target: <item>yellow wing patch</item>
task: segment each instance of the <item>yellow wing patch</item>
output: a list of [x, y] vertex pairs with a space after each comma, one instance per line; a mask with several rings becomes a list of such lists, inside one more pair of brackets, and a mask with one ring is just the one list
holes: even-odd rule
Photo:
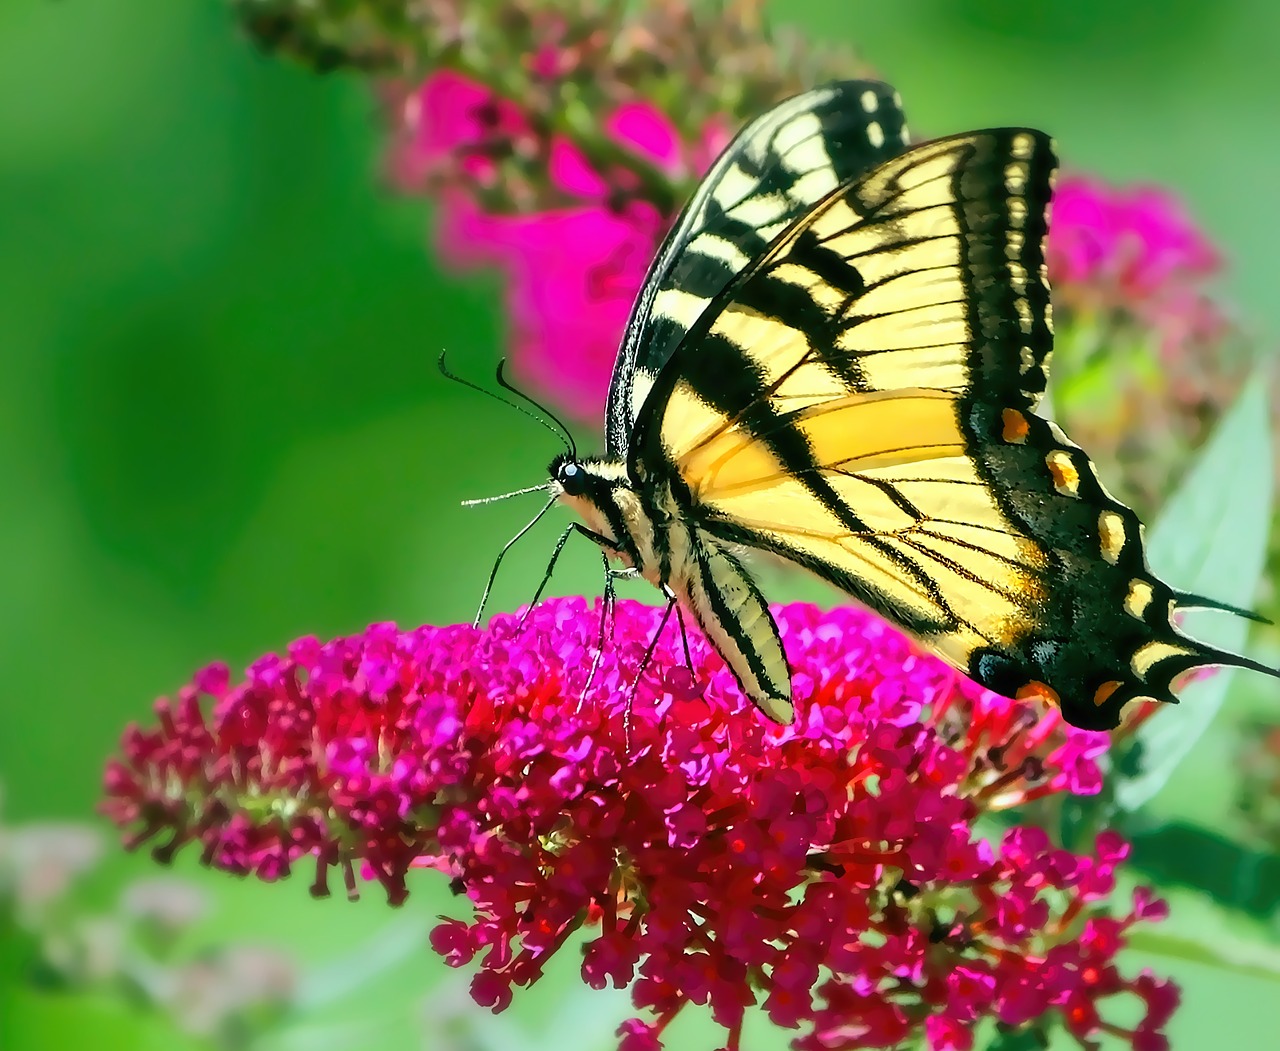
[[963, 454], [933, 456], [926, 447], [907, 450], [900, 460], [846, 473], [835, 467], [822, 474], [845, 507], [854, 509], [862, 529], [852, 530], [827, 503], [815, 497], [805, 480], [775, 470], [770, 481], [702, 489], [700, 499], [707, 507], [768, 540], [771, 547], [807, 565], [816, 562], [858, 582], [857, 593], [864, 601], [903, 622], [933, 625], [936, 630], [925, 638], [942, 656], [962, 665], [978, 645], [1012, 647], [1036, 629], [1035, 607], [1043, 597], [1046, 560], [1042, 549], [1010, 526], [971, 463]]

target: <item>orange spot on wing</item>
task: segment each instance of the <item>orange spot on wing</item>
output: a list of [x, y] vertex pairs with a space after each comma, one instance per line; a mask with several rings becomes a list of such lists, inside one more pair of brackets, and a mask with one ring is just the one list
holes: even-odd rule
[[1021, 444], [1025, 441], [1030, 429], [1028, 422], [1024, 414], [1014, 409], [1007, 408], [1002, 411], [1002, 437], [1007, 442]]
[[1015, 696], [1016, 700], [1038, 699], [1054, 706], [1060, 706], [1060, 699], [1056, 691], [1048, 685], [1042, 682], [1033, 680], [1019, 688]]
[[1055, 488], [1064, 495], [1076, 495], [1080, 476], [1069, 455], [1061, 450], [1055, 450], [1046, 457], [1046, 463], [1050, 471]]
[[1109, 681], [1102, 684], [1095, 692], [1093, 699], [1095, 706], [1102, 707], [1122, 684], [1118, 681]]

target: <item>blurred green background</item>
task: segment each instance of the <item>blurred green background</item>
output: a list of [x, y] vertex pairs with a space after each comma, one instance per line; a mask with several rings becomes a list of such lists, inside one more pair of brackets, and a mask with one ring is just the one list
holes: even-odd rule
[[[0, 542], [0, 656], [5, 672], [0, 771], [8, 820], [90, 815], [103, 765], [125, 723], [214, 657], [238, 665], [301, 634], [333, 635], [382, 619], [443, 622], [469, 617], [493, 554], [525, 513], [513, 504], [463, 511], [457, 501], [540, 481], [555, 443], [522, 419], [441, 380], [434, 363], [442, 347], [473, 374], [488, 372], [501, 350], [502, 319], [496, 277], [443, 273], [426, 248], [427, 207], [381, 189], [379, 113], [363, 83], [315, 77], [254, 52], [216, 0], [124, 5], [95, 0], [7, 0], [0, 8]], [[850, 39], [903, 93], [914, 128], [939, 132], [1021, 122], [1052, 130], [1068, 164], [1119, 180], [1156, 180], [1180, 192], [1231, 261], [1224, 291], [1266, 343], [1280, 328], [1280, 298], [1274, 294], [1280, 147], [1275, 136], [1280, 7], [1262, 0], [1045, 4], [788, 0], [776, 14], [820, 39]], [[220, 926], [332, 960], [389, 921], [379, 904], [310, 903], [301, 884], [268, 889], [213, 882]], [[1246, 1020], [1276, 988], [1260, 979], [1207, 977], [1187, 963], [1188, 1001], [1174, 1047], [1200, 1047], [1224, 1008]], [[378, 1037], [384, 1048], [446, 1046], [421, 1037], [420, 998], [446, 971], [421, 951], [395, 981], [395, 1025]], [[33, 1048], [73, 1035], [79, 1016], [60, 1007], [27, 1015]], [[524, 601], [542, 567], [541, 555], [514, 563], [495, 594], [499, 609]], [[582, 552], [563, 561], [556, 590], [595, 593], [597, 559]], [[120, 1036], [95, 1013], [96, 1046], [143, 1046], [135, 1020], [119, 1017]], [[145, 858], [115, 858], [100, 893], [152, 869]], [[596, 1040], [624, 1013], [616, 999], [592, 996], [583, 1010], [601, 1011]], [[553, 1020], [556, 994], [534, 995], [515, 1018]], [[148, 1022], [156, 1046], [175, 1046], [167, 1028]], [[413, 912], [431, 915], [442, 905], [422, 894]]]

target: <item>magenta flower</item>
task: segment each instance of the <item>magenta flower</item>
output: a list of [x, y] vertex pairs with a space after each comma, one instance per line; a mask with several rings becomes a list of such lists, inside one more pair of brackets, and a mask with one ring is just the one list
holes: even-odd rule
[[1126, 190], [1114, 189], [1088, 177], [1076, 176], [1061, 180], [1055, 191], [1047, 250], [1050, 273], [1058, 297], [1069, 307], [1084, 305], [1125, 314], [1160, 334], [1165, 351], [1172, 351], [1219, 336], [1223, 321], [1217, 309], [1199, 287], [1221, 267], [1221, 256], [1172, 195], [1160, 188], [1141, 186]]
[[[518, 107], [452, 72], [435, 73], [407, 102], [407, 137], [393, 162], [394, 176], [408, 187], [432, 179], [440, 184], [438, 240], [444, 259], [458, 266], [495, 265], [506, 275], [512, 363], [519, 377], [585, 416], [602, 409], [626, 318], [670, 217], [629, 192], [635, 185], [626, 172], [597, 173], [568, 138], [536, 133]], [[672, 178], [685, 178], [709, 161], [708, 149], [681, 144], [672, 123], [650, 105], [637, 102], [616, 108], [603, 122], [604, 134]], [[485, 184], [492, 183], [502, 158], [512, 154], [540, 155], [557, 205], [525, 209], [523, 214], [495, 210], [484, 201]]]
[[[567, 137], [536, 132], [518, 106], [450, 71], [431, 76], [405, 105], [406, 138], [392, 159], [393, 178], [406, 187], [434, 181], [440, 190], [438, 239], [443, 258], [460, 267], [495, 265], [505, 273], [512, 362], [519, 376], [585, 417], [600, 413], [625, 323], [648, 266], [671, 218], [635, 194], [635, 178], [627, 171], [598, 172]], [[726, 140], [719, 128], [708, 128], [700, 143], [682, 144], [672, 123], [648, 103], [628, 103], [618, 107], [602, 121], [605, 135], [673, 180], [687, 179], [703, 169]], [[539, 157], [557, 204], [523, 209], [522, 214], [491, 208], [484, 197], [505, 157]], [[508, 177], [502, 187], [507, 192], [521, 183]]]
[[[274, 880], [304, 861], [316, 868], [315, 894], [327, 893], [327, 872], [337, 865], [353, 893], [360, 863], [400, 902], [414, 866], [443, 870], [470, 899], [474, 915], [445, 921], [432, 932], [432, 945], [452, 967], [480, 961], [471, 989], [477, 1002], [501, 1011], [576, 931], [588, 931], [581, 976], [591, 987], [628, 986], [641, 1017], [620, 1027], [621, 1049], [657, 1048], [666, 1025], [687, 1003], [707, 1004], [737, 1049], [746, 1008], [756, 1004], [778, 1025], [798, 1029], [797, 1049], [891, 1048], [920, 1035], [935, 1049], [970, 1047], [974, 1025], [988, 1017], [1017, 1028], [1057, 1016], [1083, 1043], [1105, 1029], [1144, 1050], [1168, 1046], [1160, 1032], [1177, 998], [1173, 987], [1146, 974], [1124, 977], [1114, 963], [1130, 925], [1160, 918], [1164, 907], [1143, 890], [1121, 917], [1103, 909], [1128, 845], [1106, 832], [1085, 856], [1054, 848], [1039, 828], [1012, 828], [995, 844], [974, 833], [979, 814], [1057, 791], [1097, 791], [1106, 736], [1075, 730], [1035, 701], [1010, 701], [978, 689], [869, 614], [796, 605], [774, 609], [793, 669], [799, 720], [786, 728], [762, 722], [704, 639], [691, 636], [692, 669], [685, 669], [678, 631], [668, 630], [632, 693], [638, 662], [658, 622], [658, 610], [624, 602], [589, 688], [600, 614], [579, 598], [537, 606], [525, 622], [499, 615], [488, 629], [380, 626], [326, 643], [307, 638], [255, 663], [235, 687], [222, 666], [205, 670], [174, 701], [159, 701], [156, 729], [130, 728], [106, 775], [106, 811], [129, 832], [130, 846], [159, 838], [162, 860], [186, 842], [199, 842], [208, 865]], [[1124, 992], [1145, 1005], [1145, 1018], [1132, 1030], [1103, 1019]]]
[[1116, 281], [1136, 298], [1156, 292], [1169, 281], [1213, 275], [1221, 264], [1220, 256], [1170, 193], [1155, 187], [1140, 186], [1127, 191], [1116, 190], [1088, 177], [1078, 176], [1062, 179], [1054, 192], [1053, 227], [1049, 244], [1051, 260], [1059, 279], [1072, 282]]

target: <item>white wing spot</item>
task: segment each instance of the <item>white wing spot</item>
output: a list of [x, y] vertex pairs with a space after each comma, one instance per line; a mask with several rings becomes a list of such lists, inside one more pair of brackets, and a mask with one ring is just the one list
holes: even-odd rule
[[1012, 156], [1020, 160], [1026, 160], [1031, 156], [1034, 146], [1034, 140], [1031, 136], [1024, 133], [1021, 133], [1014, 136], [1011, 142], [1010, 149]]
[[744, 199], [729, 210], [729, 214], [749, 226], [763, 228], [780, 221], [785, 221], [788, 205], [786, 198], [780, 194], [760, 194]]
[[1116, 564], [1123, 549], [1125, 541], [1125, 536], [1123, 520], [1119, 514], [1113, 511], [1105, 509], [1099, 513], [1098, 527], [1101, 544], [1101, 552], [1105, 560], [1112, 565]]
[[1026, 296], [1027, 290], [1027, 275], [1025, 269], [1017, 262], [1010, 261], [1009, 268], [1010, 283], [1017, 295], [1021, 297]]
[[878, 149], [883, 146], [885, 139], [884, 133], [879, 123], [874, 121], [868, 123], [866, 131], [867, 137], [873, 147]]
[[750, 257], [737, 245], [729, 239], [710, 233], [699, 234], [689, 245], [687, 251], [722, 261], [735, 271], [741, 271], [750, 264]]
[[740, 167], [734, 165], [727, 169], [717, 185], [713, 189], [712, 196], [725, 211], [731, 210], [734, 206], [750, 196], [757, 186], [757, 181], [748, 176]]
[[872, 90], [865, 90], [860, 97], [860, 101], [863, 109], [866, 113], [873, 113], [878, 109], [879, 103], [876, 93]]
[[704, 310], [709, 300], [677, 288], [668, 288], [659, 291], [654, 298], [651, 310], [654, 317], [662, 317], [675, 322], [687, 330], [693, 326]]
[[814, 170], [802, 176], [793, 183], [788, 192], [793, 199], [803, 201], [818, 201], [837, 187], [833, 169], [824, 167]]
[[1019, 297], [1014, 302], [1015, 309], [1019, 316], [1020, 330], [1025, 335], [1030, 335], [1033, 330], [1034, 322], [1030, 307], [1026, 299]]
[[1024, 162], [1015, 161], [1006, 166], [1004, 172], [1006, 189], [1012, 194], [1020, 195], [1024, 192], [1029, 171], [1028, 167]]
[[812, 113], [806, 113], [788, 122], [779, 129], [773, 141], [773, 147], [787, 168], [794, 172], [807, 172], [823, 165], [830, 165], [830, 160], [825, 149], [820, 121]]

